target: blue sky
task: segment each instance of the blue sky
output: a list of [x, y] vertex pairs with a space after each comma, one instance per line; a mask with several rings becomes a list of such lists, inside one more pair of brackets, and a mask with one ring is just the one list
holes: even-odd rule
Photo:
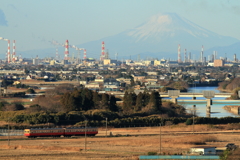
[[[71, 44], [75, 45], [95, 40], [114, 35], [137, 26], [146, 21], [150, 16], [164, 12], [173, 12], [207, 29], [222, 35], [234, 37], [240, 39], [240, 34], [239, 30], [240, 22], [240, 0], [0, 0], [0, 36], [12, 40], [16, 40], [16, 51], [21, 51], [54, 47], [48, 41], [55, 40], [63, 44], [67, 38]], [[0, 58], [3, 58], [7, 50], [7, 42], [0, 39]]]

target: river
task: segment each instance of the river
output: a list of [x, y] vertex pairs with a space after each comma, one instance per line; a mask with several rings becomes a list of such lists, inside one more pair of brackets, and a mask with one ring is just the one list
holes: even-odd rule
[[[187, 102], [181, 103], [181, 99], [193, 99], [189, 97], [189, 98], [180, 97], [179, 99], [178, 97], [178, 103], [182, 105], [186, 108], [188, 112], [191, 112], [192, 109], [194, 104], [196, 105], [196, 112], [197, 116], [204, 117], [206, 117], [206, 102], [197, 103]], [[227, 104], [228, 103], [222, 104], [217, 104], [213, 102], [213, 103], [211, 106], [211, 117], [225, 117], [229, 116], [233, 117], [237, 117], [239, 115], [235, 115], [229, 112], [222, 108], [226, 105], [240, 105], [238, 104], [233, 104], [235, 103]], [[188, 90], [189, 93], [202, 93], [202, 91], [207, 90], [215, 91], [215, 93], [221, 93], [221, 91], [217, 90], [217, 87], [190, 87]], [[223, 100], [226, 98], [214, 98], [211, 100]], [[202, 97], [198, 97], [197, 100], [204, 99], [206, 99]]]

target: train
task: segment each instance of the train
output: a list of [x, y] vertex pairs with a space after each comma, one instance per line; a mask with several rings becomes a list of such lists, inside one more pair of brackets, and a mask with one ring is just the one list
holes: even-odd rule
[[86, 127], [88, 128], [82, 127], [70, 127], [68, 128], [36, 128], [24, 129], [24, 136], [29, 137], [27, 138], [45, 137], [59, 137], [64, 136], [62, 137], [80, 136], [85, 136], [86, 133], [86, 136], [96, 136], [94, 135], [98, 134], [98, 128], [96, 127]]

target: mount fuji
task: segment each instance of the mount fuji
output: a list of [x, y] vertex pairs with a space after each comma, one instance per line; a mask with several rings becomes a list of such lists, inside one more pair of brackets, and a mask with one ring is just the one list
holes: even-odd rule
[[105, 48], [109, 51], [110, 58], [114, 58], [114, 54], [118, 53], [118, 58], [129, 58], [131, 55], [134, 60], [134, 56], [140, 55], [141, 58], [145, 58], [149, 57], [154, 58], [173, 58], [177, 59], [178, 44], [182, 45], [181, 46], [181, 54], [183, 55], [184, 48], [185, 49], [193, 54], [199, 55], [203, 44], [205, 50], [204, 54], [208, 54], [206, 50], [218, 46], [228, 46], [233, 44], [239, 42], [239, 40], [235, 38], [226, 36], [222, 36], [197, 25], [190, 21], [186, 19], [181, 17], [175, 13], [164, 13], [156, 15], [149, 18], [149, 20], [142, 24], [132, 29], [130, 29], [116, 35], [85, 43], [76, 46], [78, 47], [87, 49], [87, 57], [90, 57], [99, 59], [101, 52], [101, 44], [103, 40], [105, 43]]
[[95, 55], [100, 56], [101, 48], [101, 41], [105, 41], [105, 48], [109, 50], [110, 57], [117, 52], [119, 57], [129, 58], [129, 55], [141, 55], [141, 58], [152, 57], [156, 58], [169, 57], [175, 57], [177, 60], [177, 52], [178, 44], [180, 44], [182, 52], [186, 48], [188, 52], [196, 53], [200, 53], [202, 45], [204, 45], [204, 49], [208, 49], [217, 46], [227, 46], [237, 42], [239, 42], [239, 40], [235, 38], [226, 36], [222, 36], [197, 25], [190, 21], [186, 19], [181, 17], [175, 13], [163, 13], [165, 14], [160, 14], [150, 17], [148, 21], [134, 28], [110, 37], [103, 38], [99, 40], [86, 43], [82, 44], [77, 47], [88, 48], [86, 49]]

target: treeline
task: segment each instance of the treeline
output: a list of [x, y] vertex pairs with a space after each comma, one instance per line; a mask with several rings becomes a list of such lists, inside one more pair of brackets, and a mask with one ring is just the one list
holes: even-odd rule
[[[194, 124], [221, 124], [236, 123], [240, 123], [240, 117], [223, 117], [219, 118], [215, 117], [209, 118], [211, 117], [194, 117]], [[191, 125], [193, 121], [193, 118], [187, 118], [186, 123], [187, 125]]]
[[73, 111], [87, 111], [93, 109], [102, 109], [114, 112], [120, 112], [125, 115], [126, 113], [126, 115], [139, 112], [148, 112], [149, 114], [156, 113], [160, 113], [161, 111], [161, 106], [162, 104], [159, 92], [153, 91], [151, 93], [145, 92], [144, 93], [140, 92], [137, 96], [134, 92], [130, 92], [126, 91], [122, 100], [122, 104], [117, 105], [116, 103], [117, 99], [114, 95], [105, 94], [107, 93], [100, 94], [97, 92], [89, 90], [85, 88], [86, 89], [75, 89], [74, 91], [65, 93], [61, 98], [60, 101], [64, 111], [66, 112]]
[[24, 110], [24, 108], [23, 104], [19, 101], [14, 101], [10, 103], [9, 102], [2, 100], [4, 101], [0, 101], [0, 111], [13, 111]]
[[168, 81], [161, 81], [161, 85], [165, 87], [160, 88], [159, 91], [162, 92], [167, 92], [169, 90], [180, 90], [182, 92], [186, 92], [188, 88], [189, 87], [187, 82], [185, 81], [180, 80], [176, 81], [172, 80], [174, 79], [172, 78]]
[[75, 90], [71, 92], [67, 92], [61, 97], [60, 101], [64, 111], [66, 112], [73, 111], [85, 111], [93, 109], [103, 109], [115, 112], [118, 111], [118, 108], [116, 104], [116, 99], [114, 95], [109, 95], [105, 93], [101, 94], [97, 93], [99, 92], [94, 92], [90, 90], [85, 88], [86, 89], [73, 89]]
[[145, 92], [140, 92], [137, 96], [134, 92], [130, 92], [126, 91], [124, 95], [122, 107], [122, 110], [124, 114], [130, 114], [138, 112], [145, 112], [151, 114], [156, 113], [160, 113], [161, 111], [162, 102], [160, 97], [159, 92], [153, 91], [151, 93]]
[[[19, 123], [23, 123], [35, 125], [38, 124], [51, 123], [55, 125], [73, 125], [86, 119], [97, 121], [97, 125], [101, 121], [107, 118], [110, 120], [121, 119], [129, 117], [145, 117], [151, 115], [160, 115], [166, 117], [177, 117], [188, 116], [184, 107], [177, 104], [173, 104], [172, 102], [162, 102], [160, 97], [159, 92], [154, 91], [150, 92], [144, 92], [137, 95], [133, 92], [125, 92], [124, 97], [116, 97], [113, 95], [109, 95], [105, 93], [100, 94], [100, 93], [84, 88], [74, 88], [68, 85], [69, 86], [61, 86], [57, 87], [53, 90], [48, 91], [43, 95], [36, 97], [30, 106], [25, 108], [20, 102], [12, 102], [0, 101], [0, 110], [5, 112], [1, 112], [0, 119], [4, 120], [3, 116], [6, 114], [5, 117], [11, 117], [12, 122]], [[14, 115], [7, 115], [11, 111], [16, 111]], [[115, 103], [118, 101], [119, 103]]]
[[[45, 126], [49, 126], [51, 123], [51, 127], [64, 126], [73, 125], [80, 126], [84, 126], [86, 121], [87, 121], [88, 126], [94, 126], [101, 127], [106, 125], [106, 119], [107, 121], [107, 125], [111, 127], [139, 127], [150, 126], [169, 125], [173, 125], [181, 123], [185, 123], [188, 125], [192, 125], [193, 118], [173, 117], [168, 118], [164, 118], [157, 116], [151, 116], [141, 117], [137, 116], [125, 117], [119, 117], [118, 115], [111, 112], [103, 111], [98, 111], [84, 112], [78, 111], [66, 113], [48, 113], [44, 112], [38, 113], [24, 114], [21, 112], [12, 111], [6, 113], [0, 112], [0, 120], [4, 120], [12, 122], [18, 123], [18, 127], [11, 124], [12, 128], [21, 128], [32, 127], [36, 126], [40, 124], [45, 124]], [[218, 124], [239, 123], [240, 121], [240, 117], [230, 117], [216, 118], [198, 117], [194, 117], [194, 124]], [[108, 119], [105, 118], [108, 117]]]
[[[127, 115], [142, 112], [150, 114], [157, 113], [163, 113], [162, 102], [160, 97], [159, 92], [153, 91], [150, 93], [146, 92], [142, 93], [141, 92], [137, 95], [133, 92], [126, 91], [123, 97], [115, 97], [114, 95], [110, 95], [106, 93], [100, 93], [90, 90], [86, 88], [76, 88], [73, 90], [69, 90], [64, 93], [60, 94], [53, 93], [49, 94], [49, 93], [44, 96], [37, 97], [29, 108], [29, 110], [36, 111], [66, 112], [77, 111], [86, 111], [96, 109], [105, 110], [113, 112], [117, 112], [122, 115]], [[118, 100], [120, 103], [116, 104]]]

